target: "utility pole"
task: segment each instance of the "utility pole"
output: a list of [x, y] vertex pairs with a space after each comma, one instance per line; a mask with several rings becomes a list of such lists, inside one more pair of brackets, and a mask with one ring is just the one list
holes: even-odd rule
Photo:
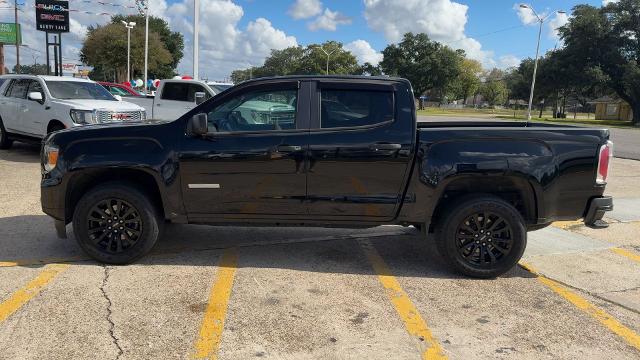
[[[539, 29], [537, 41], [536, 54], [535, 58], [533, 74], [531, 86], [530, 95], [528, 106], [527, 121], [530, 121], [532, 117], [531, 115], [532, 111], [532, 105], [534, 94], [538, 63], [540, 42], [542, 29], [543, 24], [546, 19], [550, 17], [552, 13], [541, 18], [533, 8], [533, 7], [527, 4], [519, 4], [520, 8], [530, 9], [536, 17], [539, 23]], [[564, 14], [566, 12], [561, 10], [556, 10], [554, 13]]]
[[15, 20], [16, 42], [16, 73], [20, 74], [20, 43], [21, 39], [19, 35], [20, 34], [19, 29], [18, 11], [18, 7], [17, 0], [14, 0], [14, 10]]
[[199, 0], [194, 0], [194, 27], [193, 50], [193, 77], [195, 80], [199, 80], [199, 16], [200, 4]]

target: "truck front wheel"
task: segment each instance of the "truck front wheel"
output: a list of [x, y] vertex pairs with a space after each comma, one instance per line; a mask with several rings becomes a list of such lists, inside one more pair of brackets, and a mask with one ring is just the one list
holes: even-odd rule
[[107, 183], [95, 188], [86, 193], [80, 200], [75, 209], [73, 217], [73, 228], [76, 239], [81, 248], [91, 257], [100, 262], [112, 264], [128, 264], [147, 254], [154, 246], [160, 235], [162, 223], [157, 210], [144, 193], [133, 186], [121, 183]]
[[512, 205], [497, 197], [487, 195], [485, 196], [476, 196], [459, 201], [443, 211], [444, 215], [440, 219], [440, 224], [437, 228], [436, 238], [438, 251], [444, 258], [449, 265], [459, 272], [467, 276], [479, 278], [492, 278], [503, 274], [515, 266], [522, 256], [526, 247], [527, 235], [524, 221], [521, 215]]

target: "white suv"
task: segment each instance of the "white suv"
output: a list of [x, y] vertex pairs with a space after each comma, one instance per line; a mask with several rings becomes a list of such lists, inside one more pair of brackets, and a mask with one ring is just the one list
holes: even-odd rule
[[144, 108], [134, 104], [122, 101], [112, 95], [100, 85], [90, 80], [66, 77], [23, 75], [0, 76], [0, 149], [9, 148], [14, 140], [28, 140], [40, 139], [51, 132], [82, 125], [126, 121], [143, 121], [146, 117]]

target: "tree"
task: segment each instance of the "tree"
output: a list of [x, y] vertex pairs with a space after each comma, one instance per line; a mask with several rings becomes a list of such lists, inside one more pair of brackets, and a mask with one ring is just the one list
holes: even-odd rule
[[456, 99], [463, 99], [463, 104], [466, 105], [467, 98], [476, 94], [480, 86], [480, 76], [483, 71], [482, 65], [477, 60], [463, 59], [462, 65], [458, 76], [452, 81], [448, 92]]
[[480, 88], [480, 93], [487, 102], [492, 106], [503, 104], [507, 100], [508, 94], [508, 90], [505, 80], [504, 82], [505, 72], [499, 69], [495, 68], [486, 74], [485, 81]]
[[565, 44], [563, 55], [579, 61], [575, 64], [579, 71], [597, 75], [622, 99], [629, 103], [633, 111], [633, 123], [640, 126], [640, 0], [620, 0], [599, 8], [588, 5], [578, 5], [573, 8], [573, 15], [567, 24], [559, 29], [561, 37]]
[[[90, 77], [100, 80], [121, 81], [126, 80], [127, 50], [127, 29], [119, 22], [96, 27], [90, 27], [80, 54], [81, 60], [94, 68]], [[151, 24], [159, 23], [152, 17], [150, 18], [148, 67], [150, 78], [167, 78], [174, 75], [174, 63], [182, 57], [182, 46], [174, 35], [172, 46], [179, 48], [177, 54], [172, 54], [167, 48], [166, 44], [162, 39], [161, 33], [152, 30]], [[131, 32], [131, 64], [133, 76], [144, 77], [144, 26], [136, 26]], [[168, 25], [162, 19], [156, 19], [163, 23], [168, 29]], [[182, 35], [178, 34], [181, 40]]]
[[[47, 75], [47, 65], [45, 64], [36, 64], [32, 65], [21, 65], [20, 68], [20, 74], [41, 75]], [[17, 66], [13, 66], [13, 73], [17, 73]]]
[[[151, 16], [149, 19], [149, 31], [158, 34], [166, 49], [170, 52], [172, 59], [170, 63], [162, 66], [150, 73], [150, 77], [155, 78], [170, 78], [176, 74], [175, 70], [182, 59], [184, 54], [184, 38], [182, 34], [178, 32], [172, 32], [167, 22], [160, 18]], [[137, 27], [144, 28], [145, 18], [143, 15], [116, 15], [112, 17], [112, 23], [121, 25], [121, 21], [132, 22], [136, 23]]]
[[305, 47], [299, 46], [291, 47], [280, 50], [272, 50], [270, 55], [265, 60], [262, 66], [246, 69], [236, 70], [232, 72], [231, 76], [232, 82], [237, 83], [252, 78], [270, 76], [299, 75], [317, 75], [326, 73], [327, 57], [321, 48], [330, 53], [329, 64], [329, 74], [356, 74], [361, 73], [361, 68], [357, 63], [355, 56], [343, 48], [343, 44], [335, 41], [329, 41], [322, 44], [312, 44]]
[[432, 89], [443, 93], [450, 82], [457, 77], [460, 71], [464, 57], [464, 51], [456, 51], [435, 41], [431, 41], [426, 34], [420, 34], [406, 33], [400, 43], [387, 46], [383, 51], [383, 59], [379, 66], [386, 75], [405, 77], [412, 82], [415, 96], [419, 96]]

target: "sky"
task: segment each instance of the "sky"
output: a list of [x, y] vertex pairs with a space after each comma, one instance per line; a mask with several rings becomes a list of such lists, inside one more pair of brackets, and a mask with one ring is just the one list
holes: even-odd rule
[[[530, 10], [520, 8], [517, 2], [506, 0], [200, 0], [200, 75], [209, 79], [224, 80], [236, 69], [261, 65], [271, 50], [332, 40], [339, 41], [356, 56], [359, 62], [378, 63], [382, 58], [381, 51], [389, 44], [398, 42], [405, 32], [425, 32], [433, 39], [466, 51], [467, 56], [481, 62], [485, 68], [506, 68], [517, 65], [523, 58], [534, 57], [538, 24]], [[65, 62], [79, 62], [79, 53], [88, 26], [108, 23], [112, 14], [131, 14], [136, 12], [134, 0], [71, 0], [70, 33], [63, 35], [63, 57]], [[161, 17], [167, 21], [172, 30], [182, 33], [185, 38], [185, 55], [178, 67], [178, 73], [187, 75], [193, 72], [192, 49], [193, 27], [193, 0], [150, 0], [150, 14]], [[541, 53], [562, 45], [555, 29], [566, 22], [574, 5], [586, 3], [597, 6], [613, 0], [528, 0], [530, 4], [540, 16], [549, 15], [543, 27]], [[20, 22], [23, 28], [23, 43], [28, 46], [21, 49], [22, 63], [45, 62], [44, 33], [35, 30], [34, 0], [18, 0]], [[13, 22], [13, 0], [0, 0], [0, 22]], [[15, 47], [6, 45], [5, 50], [5, 62], [11, 69], [15, 63]], [[558, 14], [555, 10], [564, 10], [567, 14]]]

